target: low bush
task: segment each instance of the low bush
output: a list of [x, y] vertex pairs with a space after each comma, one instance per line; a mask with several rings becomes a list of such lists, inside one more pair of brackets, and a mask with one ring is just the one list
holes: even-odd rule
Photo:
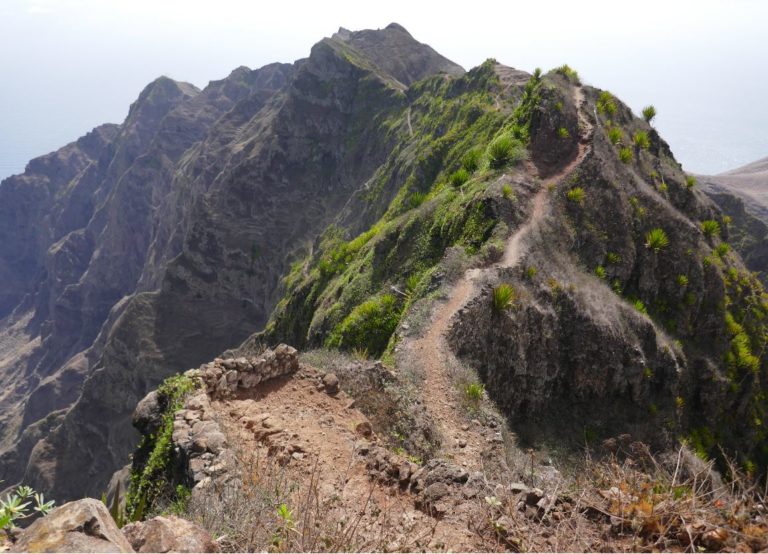
[[512, 188], [509, 184], [506, 184], [502, 186], [502, 194], [505, 199], [514, 199], [514, 196]]
[[482, 158], [482, 154], [478, 149], [473, 149], [465, 153], [462, 159], [462, 168], [471, 174], [475, 172], [479, 167]]
[[378, 357], [383, 353], [400, 319], [401, 311], [394, 296], [390, 294], [385, 294], [362, 303], [353, 309], [350, 313], [332, 332], [326, 342], [326, 346], [350, 351], [354, 349], [366, 349], [371, 356]]
[[644, 107], [642, 111], [642, 115], [645, 121], [650, 124], [657, 114], [655, 107], [653, 105], [649, 105]]
[[622, 141], [623, 133], [621, 128], [617, 126], [609, 127], [607, 132], [609, 140], [613, 145], [618, 145]]
[[485, 391], [484, 385], [480, 383], [470, 383], [464, 388], [464, 392], [465, 398], [470, 404], [477, 406], [482, 399]]
[[574, 187], [568, 191], [566, 195], [568, 200], [575, 203], [579, 204], [583, 204], [585, 197], [585, 192], [583, 188], [579, 187]]
[[722, 242], [716, 246], [714, 250], [714, 252], [718, 257], [722, 258], [730, 251], [730, 247], [728, 243], [724, 242]]
[[558, 136], [562, 139], [566, 139], [570, 137], [570, 134], [566, 127], [560, 127], [558, 130]]
[[524, 147], [521, 142], [513, 138], [509, 134], [504, 134], [493, 140], [488, 146], [486, 154], [489, 162], [489, 166], [493, 169], [499, 169], [509, 164], [517, 164], [524, 160], [526, 156], [526, 152]]
[[422, 192], [413, 192], [408, 199], [408, 205], [410, 209], [414, 209], [419, 207], [426, 200], [427, 194]]
[[695, 176], [691, 175], [687, 175], [685, 183], [687, 188], [689, 189], [693, 188], [696, 184], [696, 180]]
[[556, 68], [555, 72], [560, 74], [564, 76], [571, 82], [575, 84], [579, 84], [580, 82], [579, 76], [577, 71], [572, 68], [567, 64], [563, 64], [563, 65]]
[[677, 284], [681, 287], [687, 287], [689, 283], [689, 279], [686, 275], [682, 274], [681, 274], [676, 277]]
[[648, 314], [647, 309], [644, 304], [640, 299], [634, 299], [632, 302], [633, 307], [639, 312], [646, 315]]
[[619, 150], [619, 158], [621, 162], [626, 164], [630, 163], [633, 159], [633, 155], [632, 150], [628, 147], [624, 147]]
[[0, 530], [9, 530], [27, 519], [40, 515], [46, 515], [53, 507], [55, 501], [45, 501], [43, 494], [37, 493], [30, 487], [26, 486], [19, 486], [11, 493], [7, 494], [5, 500], [0, 500]]
[[655, 228], [646, 233], [646, 242], [645, 244], [646, 248], [653, 250], [658, 253], [662, 249], [669, 245], [669, 240], [664, 230], [660, 228]]
[[596, 104], [597, 111], [601, 114], [610, 116], [614, 116], [618, 110], [617, 105], [615, 99], [611, 93], [607, 91], [602, 91], [598, 97]]
[[513, 305], [515, 297], [515, 292], [512, 286], [508, 284], [501, 284], [493, 289], [492, 298], [492, 305], [494, 312], [501, 313], [507, 310]]
[[718, 236], [720, 235], [720, 227], [719, 223], [715, 220], [706, 220], [701, 222], [701, 229], [705, 236], [709, 237]]
[[451, 185], [457, 188], [462, 186], [469, 180], [470, 176], [469, 172], [465, 168], [460, 168], [450, 176], [450, 181]]
[[633, 143], [639, 148], [647, 151], [650, 147], [650, 140], [647, 132], [643, 131], [637, 131], [633, 137]]
[[607, 277], [607, 273], [605, 267], [601, 265], [597, 265], [595, 269], [595, 273], [598, 278], [602, 279], [606, 279]]

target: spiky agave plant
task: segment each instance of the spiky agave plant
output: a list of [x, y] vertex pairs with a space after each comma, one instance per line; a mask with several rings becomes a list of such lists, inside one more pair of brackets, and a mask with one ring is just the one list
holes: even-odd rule
[[706, 220], [701, 222], [701, 229], [705, 236], [709, 237], [718, 236], [720, 235], [720, 227], [719, 223], [715, 220]]
[[494, 288], [492, 295], [493, 310], [497, 313], [502, 313], [511, 307], [514, 302], [515, 296], [515, 291], [511, 285], [504, 283]]
[[664, 230], [660, 228], [654, 228], [647, 233], [645, 246], [657, 253], [662, 249], [669, 245], [669, 240]]
[[655, 107], [652, 104], [647, 106], [642, 109], [642, 114], [645, 121], [650, 124], [657, 114]]

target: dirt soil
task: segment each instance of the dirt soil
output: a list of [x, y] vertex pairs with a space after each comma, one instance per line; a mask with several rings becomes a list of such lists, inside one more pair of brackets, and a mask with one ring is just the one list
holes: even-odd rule
[[354, 405], [353, 399], [342, 391], [332, 395], [325, 392], [321, 379], [323, 374], [308, 366], [303, 366], [295, 376], [275, 379], [249, 391], [241, 391], [235, 399], [213, 401], [213, 406], [230, 443], [236, 445], [242, 468], [252, 463], [254, 473], [263, 473], [264, 459], [278, 460], [282, 467], [284, 482], [294, 484], [297, 495], [292, 505], [298, 507], [314, 481], [325, 520], [357, 521], [354, 543], [368, 550], [439, 550], [446, 548], [456, 551], [477, 550], [483, 548], [468, 529], [466, 514], [448, 514], [441, 519], [436, 519], [415, 508], [413, 495], [399, 488], [372, 480], [366, 466], [365, 452], [379, 444], [378, 437], [364, 432], [370, 421]]

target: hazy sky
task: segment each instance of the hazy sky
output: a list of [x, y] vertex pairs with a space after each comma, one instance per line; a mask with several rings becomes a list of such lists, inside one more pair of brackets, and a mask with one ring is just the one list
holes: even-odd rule
[[651, 102], [659, 112], [657, 126], [687, 170], [712, 173], [729, 169], [768, 155], [768, 2], [755, 0], [706, 1], [654, 0], [635, 2], [575, 0], [555, 1], [536, 0], [493, 2], [352, 1], [140, 0], [0, 0], [0, 178], [22, 170], [27, 159], [60, 147], [102, 122], [122, 122], [132, 101], [149, 81], [162, 74], [202, 86], [243, 64], [253, 68], [275, 61], [291, 62], [308, 54], [312, 44], [343, 26], [352, 29], [383, 27], [396, 20], [417, 38], [468, 69], [491, 56], [506, 64], [529, 71], [538, 66], [546, 70], [566, 62], [578, 70], [584, 81], [615, 92], [636, 111]]

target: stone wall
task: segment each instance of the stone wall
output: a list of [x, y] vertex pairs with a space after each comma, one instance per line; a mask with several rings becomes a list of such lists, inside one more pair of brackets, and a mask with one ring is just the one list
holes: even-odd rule
[[[174, 416], [172, 440], [177, 471], [176, 481], [188, 483], [194, 494], [212, 485], [223, 486], [231, 483], [236, 487], [237, 467], [235, 456], [218, 421], [217, 422], [211, 400], [233, 397], [237, 391], [250, 389], [268, 380], [295, 373], [299, 368], [298, 351], [287, 345], [281, 344], [273, 350], [268, 349], [256, 357], [219, 358], [196, 369], [188, 370], [185, 375], [200, 379], [203, 388], [188, 398], [183, 407]], [[152, 391], [140, 402], [134, 414], [134, 424], [144, 435], [150, 435], [160, 427], [163, 410], [160, 405], [157, 391]]]
[[217, 358], [212, 362], [205, 364], [193, 372], [201, 378], [208, 394], [213, 398], [227, 397], [233, 394], [239, 389], [249, 389], [264, 381], [296, 372], [299, 366], [297, 350], [285, 344], [279, 344], [274, 351], [269, 349], [257, 357], [250, 358], [242, 357], [227, 359]]

